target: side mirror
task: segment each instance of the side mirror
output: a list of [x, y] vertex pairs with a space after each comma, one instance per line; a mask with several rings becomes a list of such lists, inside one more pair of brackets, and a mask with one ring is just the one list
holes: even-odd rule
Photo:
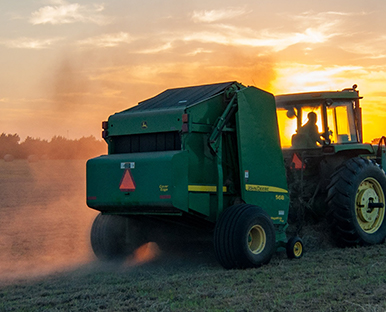
[[286, 115], [289, 119], [293, 119], [293, 118], [298, 116], [296, 114], [294, 108], [290, 108], [289, 110], [288, 108]]

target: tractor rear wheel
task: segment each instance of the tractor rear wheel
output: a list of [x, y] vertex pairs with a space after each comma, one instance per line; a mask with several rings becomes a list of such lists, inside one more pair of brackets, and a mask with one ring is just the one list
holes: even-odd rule
[[327, 200], [329, 211], [332, 217], [332, 227], [336, 242], [342, 246], [367, 245], [377, 244], [381, 243], [385, 240], [386, 234], [385, 200], [386, 188], [386, 176], [383, 170], [376, 164], [366, 159], [358, 158], [354, 158], [345, 162], [331, 178], [331, 182], [328, 188], [328, 195]]
[[258, 267], [269, 262], [276, 248], [275, 243], [275, 229], [270, 217], [262, 208], [247, 204], [243, 204], [230, 207], [223, 212], [216, 224], [214, 235], [214, 246], [216, 259], [225, 269], [247, 268]]
[[123, 261], [126, 257], [132, 253], [145, 242], [144, 236], [140, 234], [140, 229], [136, 223], [130, 218], [116, 215], [104, 215], [100, 213], [94, 220], [91, 230], [91, 246], [97, 258], [103, 261]]

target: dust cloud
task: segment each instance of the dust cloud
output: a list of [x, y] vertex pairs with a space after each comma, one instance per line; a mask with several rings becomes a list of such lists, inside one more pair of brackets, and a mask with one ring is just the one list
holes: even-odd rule
[[160, 255], [161, 251], [158, 246], [155, 242], [148, 242], [137, 248], [132, 256], [129, 256], [123, 264], [123, 268], [124, 267], [128, 268], [140, 265], [151, 261], [154, 260]]
[[9, 163], [0, 160], [0, 281], [16, 278], [28, 278], [70, 269], [94, 260], [89, 241], [89, 231], [93, 220], [97, 212], [87, 208], [85, 201], [85, 160], [47, 160], [31, 163], [25, 160], [17, 160]]

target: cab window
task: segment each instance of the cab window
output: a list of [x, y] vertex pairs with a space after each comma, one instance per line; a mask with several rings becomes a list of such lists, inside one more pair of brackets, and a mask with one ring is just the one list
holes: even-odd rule
[[327, 117], [331, 135], [330, 138], [332, 143], [345, 143], [358, 142], [357, 134], [356, 134], [354, 121], [353, 104], [350, 102], [346, 102], [342, 103], [335, 103], [327, 108]]

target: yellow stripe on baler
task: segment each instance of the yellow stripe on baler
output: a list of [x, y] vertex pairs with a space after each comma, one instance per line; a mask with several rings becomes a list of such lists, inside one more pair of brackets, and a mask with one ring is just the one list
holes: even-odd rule
[[[217, 186], [199, 185], [189, 185], [188, 187], [188, 191], [195, 192], [217, 192]], [[227, 191], [227, 187], [225, 185], [223, 188], [223, 192], [225, 192]]]

